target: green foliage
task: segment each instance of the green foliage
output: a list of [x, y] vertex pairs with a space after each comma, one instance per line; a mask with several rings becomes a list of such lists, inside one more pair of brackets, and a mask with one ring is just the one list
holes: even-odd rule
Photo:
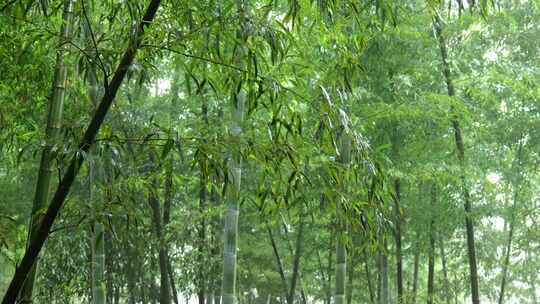
[[[472, 217], [476, 233], [482, 302], [498, 301], [510, 226], [514, 226], [506, 283], [506, 301], [534, 302], [538, 265], [538, 170], [540, 74], [538, 58], [540, 28], [536, 25], [540, 12], [534, 2], [477, 1], [476, 6], [460, 9], [457, 1], [184, 1], [164, 1], [96, 140], [93, 153], [82, 155], [87, 161], [43, 252], [36, 290], [36, 302], [91, 302], [90, 248], [93, 223], [97, 221], [105, 229], [105, 284], [108, 303], [152, 303], [159, 299], [159, 249], [166, 246], [175, 288], [182, 299], [193, 298], [204, 285], [208, 297], [220, 294], [224, 203], [232, 188], [230, 153], [242, 159], [237, 282], [240, 303], [284, 303], [286, 295], [267, 228], [273, 231], [287, 283], [292, 279], [297, 239], [304, 240], [294, 301], [330, 303], [334, 282], [336, 241], [345, 242], [352, 274], [353, 303], [368, 303], [381, 287], [383, 264], [379, 256], [386, 255], [390, 298], [395, 300], [396, 222], [401, 223], [405, 297], [411, 300], [415, 254], [420, 260], [416, 301], [426, 301], [427, 257], [431, 232], [435, 237], [435, 303], [468, 302], [469, 292], [461, 176], [467, 181], [473, 205]], [[0, 7], [0, 266], [0, 293], [24, 251], [28, 222], [45, 131], [61, 17], [62, 0], [12, 2]], [[75, 10], [75, 30], [65, 62], [69, 67], [61, 142], [54, 145], [52, 191], [74, 153], [95, 108], [87, 89], [92, 66], [96, 67], [100, 95], [134, 33], [147, 1], [78, 1]], [[441, 57], [432, 24], [435, 12], [441, 17], [456, 96], [448, 97]], [[148, 196], [154, 194], [162, 211], [170, 201], [170, 222], [163, 224], [161, 241], [155, 234]], [[233, 123], [237, 96], [247, 95], [242, 136], [235, 136]], [[452, 123], [457, 118], [461, 125], [466, 153], [463, 165], [458, 160]], [[345, 155], [340, 148], [346, 138], [351, 138], [350, 163], [340, 162]], [[430, 204], [430, 186], [437, 186], [437, 204]], [[396, 204], [395, 179], [401, 182], [399, 210]], [[297, 238], [301, 222], [306, 224], [302, 238]], [[94, 191], [90, 202], [88, 188]]]

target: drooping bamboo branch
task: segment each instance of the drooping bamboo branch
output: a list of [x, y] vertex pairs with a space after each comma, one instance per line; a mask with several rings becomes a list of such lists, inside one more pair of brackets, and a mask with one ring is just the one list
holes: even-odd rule
[[94, 141], [95, 137], [99, 130], [126, 74], [129, 67], [133, 61], [142, 41], [146, 27], [152, 22], [160, 5], [161, 0], [151, 0], [139, 25], [135, 39], [130, 42], [115, 72], [113, 77], [108, 84], [100, 103], [87, 129], [79, 146], [79, 151], [72, 158], [66, 172], [61, 180], [46, 212], [41, 221], [13, 277], [3, 299], [2, 304], [10, 304], [14, 303], [17, 297], [48, 236], [51, 228], [67, 196], [79, 170], [84, 160], [82, 156], [88, 152]]

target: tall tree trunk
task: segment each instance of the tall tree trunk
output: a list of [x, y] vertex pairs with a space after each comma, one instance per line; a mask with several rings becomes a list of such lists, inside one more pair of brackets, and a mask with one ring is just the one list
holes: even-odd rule
[[[527, 279], [529, 281], [531, 298], [532, 301], [530, 302], [533, 304], [538, 304], [537, 291], [535, 281], [537, 278], [536, 274], [534, 272], [530, 272], [528, 276], [526, 275], [526, 281]], [[529, 263], [530, 259], [530, 252], [526, 252], [526, 258], [525, 260], [527, 264]]]
[[160, 292], [158, 288], [154, 279], [153, 280], [154, 276], [153, 270], [154, 270], [156, 265], [156, 261], [155, 256], [151, 255], [150, 258], [150, 264], [151, 268], [150, 273], [151, 280], [149, 280], [149, 286], [150, 284], [149, 293], [149, 302], [153, 304], [156, 304], [159, 299]]
[[[52, 89], [52, 96], [50, 100], [47, 122], [47, 126], [45, 132], [45, 145], [42, 151], [35, 193], [34, 197], [30, 222], [28, 231], [27, 248], [34, 241], [42, 216], [42, 210], [46, 205], [49, 195], [49, 190], [51, 182], [51, 177], [53, 170], [52, 165], [54, 157], [53, 147], [59, 144], [62, 119], [63, 106], [65, 95], [65, 91], [67, 80], [67, 68], [65, 64], [65, 58], [69, 50], [69, 40], [71, 39], [74, 0], [65, 0], [61, 27], [59, 37], [59, 47], [57, 51], [56, 64]], [[38, 265], [38, 261], [36, 261], [31, 268], [20, 295], [20, 303], [32, 303], [32, 297]]]
[[341, 233], [339, 233], [336, 242], [337, 246], [336, 251], [336, 270], [335, 287], [334, 304], [345, 304], [345, 291], [346, 269], [346, 250], [345, 245], [342, 239]]
[[110, 246], [104, 246], [105, 251], [104, 258], [104, 272], [99, 273], [104, 275], [104, 279], [102, 282], [105, 286], [103, 290], [105, 294], [105, 301], [108, 303], [113, 303], [113, 294], [114, 290], [113, 289], [114, 279], [113, 275], [116, 271], [115, 270], [115, 266], [116, 266], [113, 262], [114, 256], [113, 258], [112, 237], [112, 233], [108, 230], [103, 232], [103, 240], [104, 244], [108, 244]]
[[431, 206], [430, 210], [431, 216], [429, 227], [429, 239], [428, 262], [428, 280], [427, 287], [428, 285], [427, 292], [427, 304], [433, 304], [434, 284], [434, 274], [435, 252], [435, 217], [434, 219], [435, 214], [434, 210], [436, 202], [436, 187], [434, 182], [431, 189]]
[[[102, 223], [103, 217], [101, 213], [96, 208], [93, 197], [94, 177], [95, 168], [100, 168], [100, 161], [93, 146], [89, 152], [89, 156], [92, 161], [89, 161], [89, 178], [88, 182], [89, 192], [88, 203], [91, 209], [93, 226], [92, 232], [91, 249], [91, 254], [92, 302], [95, 304], [105, 304], [107, 301], [107, 291], [105, 279], [105, 245], [104, 228]], [[95, 109], [98, 105], [100, 93], [97, 76], [97, 66], [93, 63], [88, 61], [87, 74], [87, 93]], [[86, 12], [86, 20], [84, 28], [86, 45], [89, 50], [93, 50], [91, 53], [93, 57], [97, 57], [97, 52], [93, 43], [93, 36], [91, 20], [94, 8], [90, 6]], [[110, 199], [110, 194], [107, 190], [106, 199]]]
[[[300, 292], [302, 300], [304, 304], [308, 301], [301, 281], [301, 276], [299, 266], [300, 261], [301, 257], [301, 251], [303, 248], [304, 234], [304, 225], [303, 210], [299, 217], [299, 230], [294, 248], [293, 249], [293, 244], [290, 236], [290, 232], [287, 225], [285, 220], [283, 214], [279, 214], [281, 215], [282, 224], [285, 234], [286, 241], [289, 252], [290, 255], [294, 257], [293, 260], [293, 272], [291, 278], [291, 288], [293, 288], [292, 292], [295, 293], [296, 285], [297, 281], [300, 286]], [[287, 299], [289, 299], [290, 290], [287, 290]], [[294, 269], [295, 266], [299, 268]], [[298, 265], [295, 264], [298, 263]]]
[[402, 266], [402, 247], [401, 243], [402, 239], [401, 226], [402, 219], [401, 214], [401, 182], [399, 178], [395, 178], [394, 182], [395, 200], [394, 198], [395, 206], [395, 227], [396, 259], [396, 272], [397, 294], [397, 304], [403, 304], [403, 289]]
[[385, 238], [383, 242], [383, 246], [384, 246], [381, 258], [381, 304], [385, 304], [389, 303], [389, 290], [388, 269], [388, 256], [387, 254], [388, 250], [388, 246], [386, 238]]
[[[226, 197], [226, 207], [224, 225], [223, 270], [222, 291], [222, 304], [236, 304], [236, 258], [238, 231], [239, 203], [240, 198], [242, 165], [241, 144], [242, 129], [244, 114], [244, 108], [247, 96], [245, 89], [240, 88], [238, 92], [234, 94], [233, 105], [232, 125], [230, 129], [230, 133], [232, 141], [229, 161], [228, 166], [228, 181]], [[245, 50], [243, 46], [237, 46], [235, 57], [236, 64], [242, 65]], [[246, 38], [242, 30], [239, 30], [239, 41], [244, 41]], [[243, 20], [244, 9], [243, 4], [239, 4], [239, 10], [242, 16], [241, 19]]]
[[[416, 304], [416, 300], [418, 287], [419, 269], [420, 261], [420, 255], [421, 251], [420, 246], [420, 235], [417, 229], [415, 232], [415, 246], [413, 268], [413, 273], [411, 297], [411, 303]], [[423, 197], [422, 196], [424, 192], [423, 189], [423, 184], [421, 181], [418, 185], [418, 202], [422, 202]]]
[[[240, 72], [236, 71], [234, 76], [239, 80], [238, 85], [233, 86], [235, 89], [232, 95], [232, 122], [230, 130], [231, 143], [227, 177], [228, 182], [226, 194], [226, 207], [224, 223], [223, 269], [223, 275], [221, 291], [223, 304], [236, 304], [236, 265], [237, 259], [236, 255], [237, 249], [239, 206], [241, 186], [242, 163], [241, 144], [241, 139], [243, 131], [244, 113], [244, 108], [246, 104], [247, 94], [246, 89], [242, 86], [241, 79], [243, 76]], [[237, 43], [233, 56], [235, 65], [243, 69], [246, 54], [245, 43], [248, 37], [246, 21], [246, 15], [247, 5], [244, 0], [237, 0], [237, 8], [240, 22], [236, 33]]]
[[228, 175], [231, 182], [228, 186], [226, 199], [227, 203], [227, 208], [224, 221], [224, 249], [222, 295], [223, 304], [236, 304], [236, 298], [235, 294], [236, 284], [236, 254], [238, 227], [238, 219], [239, 213], [238, 204], [240, 197], [241, 173], [241, 155], [238, 147], [242, 130], [241, 126], [243, 119], [243, 111], [246, 95], [243, 90], [236, 96], [236, 101], [233, 127], [231, 129], [232, 136], [237, 142], [232, 150], [232, 155], [229, 162], [229, 170]]
[[[347, 254], [346, 247], [344, 241], [344, 236], [347, 232], [348, 225], [344, 220], [338, 223], [336, 239], [336, 272], [335, 287], [334, 304], [345, 304], [346, 299], [345, 297], [347, 266], [347, 260], [346, 262]], [[346, 171], [349, 166], [351, 146], [351, 139], [349, 134], [344, 131], [340, 139], [340, 145], [339, 149], [340, 155], [340, 161]], [[342, 181], [342, 192], [347, 193], [345, 177]], [[342, 204], [339, 200], [337, 208], [339, 211], [343, 208]]]
[[376, 263], [377, 277], [376, 294], [377, 304], [382, 304], [382, 277], [382, 254], [380, 249], [378, 249], [376, 255]]
[[[454, 131], [455, 141], [458, 157], [462, 172], [460, 177], [461, 181], [462, 194], [464, 202], [467, 246], [470, 274], [471, 295], [472, 303], [476, 304], [480, 303], [476, 254], [474, 235], [474, 228], [472, 216], [472, 206], [470, 198], [469, 189], [465, 175], [465, 151], [461, 129], [460, 122], [454, 108], [452, 106], [452, 126]], [[447, 92], [449, 97], [455, 97], [455, 89], [452, 81], [445, 40], [442, 31], [442, 22], [436, 12], [433, 23], [438, 41], [441, 55], [443, 74], [445, 78], [447, 87]]]
[[127, 284], [128, 300], [127, 304], [136, 304], [136, 265], [135, 259], [137, 259], [133, 253], [134, 249], [129, 239], [129, 235], [132, 230], [130, 228], [130, 219], [128, 215], [126, 223], [126, 232], [127, 236], [124, 244], [125, 256], [127, 257], [126, 266], [126, 276]]
[[[172, 180], [173, 164], [173, 159], [170, 155], [166, 163], [165, 181], [164, 198], [163, 225], [164, 231], [167, 231], [167, 226], [169, 225], [173, 194], [173, 184]], [[174, 271], [170, 259], [169, 248], [169, 244], [164, 241], [164, 244], [166, 256], [166, 261], [167, 275], [170, 288], [172, 295], [172, 300], [176, 303], [174, 304], [179, 304], [178, 299], [178, 293], [176, 289], [174, 277]]]
[[276, 259], [276, 262], [279, 274], [282, 282], [284, 295], [288, 295], [288, 286], [283, 264], [276, 242], [271, 229], [267, 222], [266, 224], [267, 232], [269, 236], [274, 255]]
[[350, 266], [348, 269], [347, 279], [346, 298], [346, 303], [348, 304], [352, 304], [353, 292], [354, 271], [355, 269], [355, 256], [354, 251], [353, 251], [350, 256]]
[[[387, 245], [387, 241], [385, 237], [383, 240], [383, 248], [378, 250], [377, 255], [378, 284], [377, 285], [377, 300], [378, 304], [386, 304], [389, 302], [388, 281], [388, 268]], [[382, 238], [382, 231], [379, 230], [378, 234], [379, 238]]]
[[[303, 212], [300, 215], [298, 232], [297, 233], [296, 246], [294, 252], [293, 264], [293, 268], [289, 292], [288, 297], [288, 303], [292, 304], [294, 303], [294, 299], [297, 282], [299, 281], [300, 273], [300, 262], [302, 254], [304, 237], [304, 217]], [[305, 304], [306, 298], [303, 289], [301, 288], [303, 301]]]
[[327, 270], [327, 277], [326, 292], [327, 296], [326, 300], [328, 304], [332, 303], [331, 302], [332, 291], [331, 290], [332, 280], [332, 276], [333, 252], [336, 250], [333, 248], [334, 244], [334, 238], [330, 237], [330, 245], [328, 249], [328, 253]]
[[[318, 247], [316, 251], [317, 255], [317, 259], [319, 267], [318, 266], [320, 276], [322, 281], [322, 284], [327, 295], [329, 294], [326, 291], [328, 290], [327, 286], [327, 282], [326, 273], [324, 269], [324, 268], [321, 255], [319, 248]], [[313, 214], [311, 214], [312, 223], [314, 226], [315, 222], [315, 219]], [[324, 303], [327, 304], [327, 302], [328, 296], [324, 299]]]
[[445, 283], [444, 291], [446, 302], [447, 303], [451, 303], [452, 299], [453, 288], [450, 286], [450, 282], [449, 280], [447, 267], [445, 250], [444, 247], [444, 243], [443, 239], [439, 237], [440, 252], [441, 256], [442, 268], [444, 279], [444, 285]]
[[[403, 304], [403, 289], [402, 242], [402, 226], [401, 193], [401, 181], [399, 176], [394, 178], [393, 185], [394, 191], [393, 196], [394, 208], [394, 226], [395, 254], [396, 279], [397, 299], [398, 304]], [[390, 139], [393, 161], [397, 164], [399, 161], [400, 155], [401, 135], [399, 131], [399, 121], [396, 120], [390, 123]], [[389, 79], [393, 79], [394, 72], [391, 68], [389, 74]], [[392, 93], [395, 93], [392, 88]]]
[[96, 135], [100, 128], [122, 82], [142, 42], [146, 27], [151, 24], [160, 5], [161, 0], [151, 0], [139, 25], [135, 39], [130, 42], [115, 72], [113, 77], [109, 83], [95, 114], [88, 127], [79, 146], [78, 152], [72, 157], [69, 167], [61, 180], [45, 214], [41, 219], [38, 227], [33, 235], [26, 251], [18, 267], [15, 272], [2, 301], [2, 304], [10, 304], [14, 303], [17, 297], [47, 238], [51, 228], [68, 194], [78, 172], [84, 160], [80, 155], [88, 152], [94, 141]]
[[174, 304], [179, 304], [179, 301], [178, 292], [176, 288], [174, 276], [174, 273], [170, 260], [169, 256], [167, 260], [167, 265], [168, 275], [172, 293], [173, 301], [176, 303]]
[[[200, 174], [199, 185], [199, 212], [201, 217], [198, 230], [199, 245], [198, 246], [198, 257], [199, 271], [197, 283], [198, 295], [199, 304], [204, 304], [206, 295], [206, 285], [205, 266], [206, 262], [204, 256], [206, 253], [206, 222], [204, 213], [205, 211], [208, 177], [207, 179], [206, 156], [202, 152], [199, 161]], [[201, 108], [201, 114], [207, 128], [209, 127], [208, 116], [208, 111], [207, 100], [203, 97]], [[206, 140], [203, 141], [206, 145]]]
[[[163, 222], [165, 231], [167, 231], [167, 227], [170, 222], [170, 217], [173, 197], [174, 197], [173, 179], [174, 163], [174, 157], [169, 154], [166, 166], [165, 184], [164, 195], [164, 201]], [[178, 72], [179, 68], [175, 66], [175, 72], [173, 81], [171, 87], [171, 110], [169, 113], [169, 128], [172, 132], [176, 116], [178, 105], [178, 96], [180, 84], [179, 76]], [[179, 298], [175, 283], [174, 270], [172, 266], [168, 243], [166, 243], [167, 267], [167, 271], [172, 294], [172, 298], [175, 304], [179, 304]], [[182, 161], [183, 157], [181, 157]]]
[[499, 295], [498, 304], [503, 304], [504, 300], [508, 269], [509, 268], [511, 251], [515, 226], [515, 217], [516, 209], [521, 181], [521, 161], [523, 136], [521, 136], [517, 153], [516, 160], [516, 175], [518, 176], [517, 180], [514, 184], [514, 189], [513, 200], [511, 208], [511, 213], [510, 218], [509, 229], [506, 246], [504, 259], [502, 269], [502, 276], [500, 290]]
[[[218, 260], [220, 256], [220, 247], [218, 241], [220, 238], [219, 233], [221, 229], [218, 228], [221, 223], [219, 216], [215, 215], [212, 219], [212, 238], [213, 238], [211, 250], [212, 260], [211, 283], [212, 289], [211, 291], [214, 298], [214, 304], [220, 304], [221, 300], [221, 294], [219, 278], [219, 266]], [[220, 203], [218, 196], [217, 190], [218, 186], [212, 186], [211, 197], [214, 207], [219, 207]], [[214, 185], [220, 184], [218, 176], [214, 176]]]
[[363, 252], [364, 256], [364, 262], [366, 278], [368, 286], [369, 295], [370, 301], [371, 304], [375, 304], [375, 295], [374, 293], [372, 280], [371, 273], [369, 267], [368, 255], [367, 255], [365, 251]]
[[420, 251], [418, 241], [417, 239], [414, 257], [413, 273], [413, 277], [411, 301], [412, 304], [416, 304], [416, 300], [418, 285], [419, 267]]
[[[94, 219], [92, 235], [91, 252], [91, 258], [92, 260], [91, 265], [92, 287], [92, 303], [97, 304], [105, 304], [107, 292], [106, 288], [105, 271], [106, 254], [105, 253], [105, 233], [103, 225], [101, 222], [102, 218], [94, 209]], [[93, 187], [92, 182], [92, 178], [90, 178], [90, 188]], [[92, 201], [92, 195], [90, 195], [90, 201]]]
[[148, 203], [152, 210], [152, 218], [154, 229], [158, 242], [158, 254], [160, 274], [160, 290], [159, 294], [160, 304], [170, 304], [171, 300], [170, 287], [169, 288], [170, 279], [168, 269], [168, 262], [167, 252], [163, 235], [163, 231], [161, 221], [161, 213], [158, 199], [157, 194], [153, 192], [155, 190], [153, 189], [149, 192]]

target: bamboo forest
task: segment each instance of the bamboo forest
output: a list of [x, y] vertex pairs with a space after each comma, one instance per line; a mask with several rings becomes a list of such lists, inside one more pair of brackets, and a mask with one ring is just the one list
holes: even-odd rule
[[536, 304], [540, 303], [540, 169], [540, 1], [534, 0], [4, 0], [0, 0], [0, 296], [3, 304], [23, 303], [158, 304]]

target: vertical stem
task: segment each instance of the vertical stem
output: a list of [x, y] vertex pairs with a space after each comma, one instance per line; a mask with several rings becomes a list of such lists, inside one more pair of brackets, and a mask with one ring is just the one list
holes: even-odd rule
[[[530, 272], [528, 276], [527, 275], [525, 276], [529, 278], [528, 279], [530, 286], [531, 301], [532, 304], [538, 304], [537, 291], [535, 281], [537, 278], [537, 277], [534, 272]], [[525, 260], [527, 264], [529, 260], [530, 262], [530, 253], [528, 252], [526, 252], [526, 258]]]
[[[42, 210], [45, 206], [48, 200], [51, 177], [53, 169], [51, 166], [55, 155], [54, 147], [59, 143], [62, 120], [63, 105], [65, 97], [65, 91], [67, 80], [67, 68], [65, 64], [65, 58], [69, 50], [69, 43], [72, 33], [72, 25], [74, 0], [65, 0], [61, 27], [59, 37], [59, 46], [57, 50], [56, 64], [54, 74], [54, 79], [52, 89], [52, 95], [49, 105], [49, 109], [45, 134], [45, 145], [42, 151], [37, 181], [28, 233], [27, 248], [33, 240], [37, 232], [43, 214]], [[19, 296], [21, 303], [32, 303], [32, 297], [38, 265], [38, 260], [32, 266], [26, 279], [21, 293]]]
[[[472, 206], [467, 182], [465, 176], [465, 151], [460, 124], [460, 122], [454, 108], [452, 108], [452, 126], [454, 131], [455, 143], [458, 155], [459, 163], [462, 171], [460, 176], [463, 200], [464, 200], [465, 218], [467, 246], [470, 274], [471, 295], [472, 303], [476, 304], [480, 303], [476, 254], [474, 235], [474, 226], [472, 216]], [[442, 31], [442, 22], [436, 12], [433, 23], [435, 31], [439, 44], [442, 62], [442, 70], [446, 81], [448, 96], [455, 97], [455, 90], [451, 76], [450, 69], [445, 41]]]
[[106, 304], [106, 291], [105, 268], [105, 233], [103, 228], [103, 224], [97, 219], [94, 223], [92, 239], [92, 300], [94, 304]]
[[[377, 304], [382, 304], [382, 258], [382, 254], [380, 249], [378, 249], [376, 255], [376, 271], [377, 277], [376, 294]], [[380, 232], [378, 232], [378, 235], [380, 235]]]
[[412, 304], [416, 304], [416, 298], [418, 286], [419, 265], [420, 253], [418, 241], [417, 239], [416, 244], [415, 253], [414, 257], [413, 274], [412, 296], [411, 302]]
[[171, 302], [170, 289], [169, 285], [170, 279], [168, 271], [167, 259], [167, 252], [165, 246], [161, 221], [161, 213], [158, 199], [154, 188], [149, 192], [148, 203], [152, 210], [152, 216], [154, 229], [158, 242], [158, 254], [160, 274], [160, 287], [159, 298], [161, 304], [170, 304]]
[[50, 233], [51, 228], [59, 212], [62, 207], [81, 166], [84, 160], [79, 154], [88, 153], [112, 103], [135, 56], [142, 42], [146, 27], [153, 21], [161, 2], [160, 0], [151, 0], [138, 27], [138, 31], [134, 39], [130, 42], [123, 55], [118, 65], [112, 78], [108, 84], [104, 95], [79, 145], [79, 151], [73, 156], [65, 173], [59, 183], [55, 193], [45, 213], [39, 222], [39, 227], [36, 228], [35, 238], [31, 237], [25, 253], [18, 267], [15, 272], [2, 301], [2, 304], [11, 304], [15, 302], [29, 273], [42, 249], [44, 244]]
[[[104, 266], [103, 272], [99, 272], [98, 276], [99, 275], [103, 275], [102, 285], [105, 285], [105, 287], [100, 287], [104, 292], [105, 302], [113, 303], [113, 273], [115, 273], [115, 264], [113, 264], [113, 258], [112, 246], [110, 246], [112, 243], [111, 241], [112, 237], [110, 231], [103, 231], [103, 244], [108, 244], [110, 245], [105, 247], [103, 258]], [[96, 254], [96, 258], [100, 259], [99, 255]], [[95, 270], [100, 271], [100, 266]], [[107, 255], [108, 259], [104, 259]]]
[[[412, 304], [416, 304], [416, 300], [418, 287], [419, 267], [420, 261], [420, 237], [417, 229], [415, 232], [415, 247], [414, 258], [413, 273], [413, 277], [411, 301]], [[421, 181], [418, 185], [418, 203], [422, 202], [423, 188], [423, 184]]]
[[508, 270], [510, 262], [510, 257], [515, 225], [515, 217], [516, 209], [518, 198], [519, 190], [521, 182], [521, 158], [523, 142], [523, 137], [522, 135], [519, 141], [519, 145], [517, 150], [516, 163], [516, 173], [518, 177], [513, 186], [514, 190], [513, 200], [511, 208], [511, 213], [510, 217], [509, 230], [505, 252], [502, 275], [501, 285], [499, 295], [498, 304], [503, 304]]
[[375, 304], [375, 295], [374, 293], [372, 280], [371, 273], [369, 267], [368, 255], [367, 255], [365, 251], [363, 252], [364, 256], [364, 262], [366, 278], [368, 284], [368, 288], [370, 301], [371, 304]]
[[[324, 286], [325, 291], [328, 290], [326, 281], [327, 283], [326, 275], [324, 269], [320, 251], [318, 247], [316, 251], [317, 255], [317, 260], [319, 267], [319, 273], [321, 277], [322, 281], [322, 285]], [[315, 223], [315, 218], [313, 214], [311, 214], [311, 218], [313, 226]], [[325, 298], [325, 304], [326, 302], [327, 298], [326, 300]], [[321, 199], [322, 201], [322, 197], [321, 195]]]
[[[214, 298], [214, 304], [220, 304], [221, 300], [221, 294], [219, 280], [219, 264], [217, 259], [220, 255], [220, 247], [218, 241], [219, 238], [218, 233], [220, 223], [220, 219], [218, 215], [214, 215], [212, 219], [212, 243], [211, 254], [213, 258], [212, 261], [212, 275], [211, 277], [212, 295]], [[220, 203], [216, 188], [219, 186], [212, 186], [211, 196], [212, 200], [215, 207], [218, 207], [219, 203]], [[218, 185], [219, 181], [219, 177], [215, 176], [214, 179], [214, 185]]]
[[[94, 304], [105, 304], [107, 301], [107, 290], [105, 276], [105, 260], [106, 256], [105, 249], [105, 245], [104, 228], [102, 223], [103, 217], [101, 213], [96, 208], [93, 197], [94, 177], [94, 168], [100, 164], [94, 146], [89, 151], [90, 158], [89, 165], [89, 178], [88, 182], [89, 192], [89, 204], [92, 214], [92, 225], [93, 223], [91, 246], [91, 256], [92, 300]], [[97, 69], [94, 63], [89, 62], [87, 79], [88, 95], [94, 107], [97, 107], [99, 100], [99, 89], [97, 77]], [[97, 56], [97, 52], [94, 48], [93, 41], [91, 37], [92, 33], [92, 24], [91, 24], [93, 9], [90, 7], [85, 10], [86, 16], [86, 20], [84, 28], [86, 39], [86, 44], [88, 49], [94, 49], [91, 55]], [[106, 200], [111, 196], [107, 190]]]
[[[198, 283], [198, 296], [199, 304], [204, 304], [206, 294], [205, 261], [204, 256], [206, 253], [206, 222], [204, 212], [205, 212], [207, 191], [206, 155], [201, 153], [199, 164], [200, 169], [199, 190], [199, 212], [201, 217], [198, 231], [199, 243], [198, 254], [199, 260], [198, 259], [199, 266]], [[203, 97], [201, 105], [201, 113], [207, 129], [209, 127], [207, 99]], [[206, 145], [206, 140], [203, 141]]]
[[[166, 229], [170, 222], [170, 216], [172, 203], [173, 193], [172, 177], [173, 167], [173, 159], [170, 155], [166, 163], [164, 198], [163, 225], [164, 232], [168, 230]], [[169, 245], [164, 239], [164, 245], [163, 243], [166, 259], [166, 266], [167, 270], [168, 284], [172, 293], [172, 300], [177, 304], [178, 304], [178, 294], [175, 285], [174, 277], [174, 273], [170, 259], [169, 249]]]
[[441, 256], [442, 268], [444, 279], [445, 286], [444, 290], [446, 301], [446, 303], [451, 303], [452, 293], [453, 293], [453, 289], [450, 285], [450, 281], [449, 280], [447, 267], [445, 250], [444, 247], [444, 243], [443, 239], [439, 237], [440, 251]]
[[402, 264], [402, 247], [401, 243], [402, 239], [401, 228], [401, 205], [400, 207], [401, 199], [401, 183], [399, 178], [396, 178], [394, 181], [395, 201], [395, 227], [396, 259], [396, 272], [397, 294], [397, 304], [403, 304], [403, 293]]
[[[222, 290], [222, 304], [236, 304], [236, 270], [239, 206], [242, 168], [241, 139], [243, 131], [244, 109], [246, 102], [247, 95], [245, 90], [242, 86], [242, 76], [239, 72], [235, 72], [239, 82], [233, 94], [232, 124], [230, 130], [230, 134], [232, 140], [227, 174], [229, 183], [227, 186], [226, 199], [226, 207], [224, 223], [223, 271]], [[238, 40], [242, 43], [247, 41], [245, 6], [244, 0], [237, 0], [237, 8], [241, 19], [237, 33]], [[234, 57], [235, 64], [242, 67], [245, 54], [244, 45], [238, 43]]]
[[[300, 279], [299, 280], [300, 272], [300, 262], [302, 254], [303, 247], [304, 229], [304, 216], [301, 212], [299, 221], [300, 220], [298, 232], [297, 234], [296, 245], [294, 253], [293, 265], [293, 269], [288, 297], [288, 303], [294, 303], [294, 297], [297, 283]], [[305, 296], [303, 296], [304, 301], [305, 303]], [[303, 289], [302, 292], [303, 295]]]
[[[346, 259], [347, 255], [344, 236], [347, 232], [347, 225], [343, 219], [338, 224], [338, 230], [336, 242], [337, 243], [336, 250], [336, 268], [335, 291], [334, 304], [345, 304], [345, 287], [347, 268], [347, 263]], [[340, 140], [340, 160], [344, 168], [344, 172], [348, 168], [350, 160], [351, 140], [350, 136], [344, 130]], [[342, 175], [342, 190], [345, 194], [347, 192], [346, 185], [346, 171]], [[341, 211], [343, 207], [340, 199], [337, 209]]]
[[382, 302], [380, 303], [384, 304], [389, 303], [389, 294], [388, 273], [388, 254], [387, 256], [388, 249], [388, 245], [386, 237], [383, 241], [383, 245], [384, 247], [381, 256], [381, 298]]
[[353, 281], [354, 277], [355, 261], [355, 256], [354, 251], [353, 251], [350, 256], [350, 265], [348, 269], [347, 279], [346, 296], [346, 303], [348, 304], [352, 304], [353, 292]]
[[241, 153], [239, 146], [242, 133], [242, 127], [246, 94], [242, 89], [236, 96], [234, 114], [231, 129], [231, 137], [234, 142], [232, 145], [228, 168], [228, 178], [230, 182], [227, 188], [226, 199], [226, 205], [227, 209], [225, 213], [224, 226], [224, 239], [222, 297], [223, 304], [236, 304], [236, 254], [238, 227], [238, 219], [239, 213], [238, 204], [240, 197], [241, 175], [242, 171], [241, 166], [242, 162]]
[[271, 229], [267, 222], [266, 224], [267, 232], [269, 236], [274, 255], [275, 256], [279, 274], [282, 282], [284, 294], [287, 295], [288, 293], [288, 286], [286, 278], [282, 261], [276, 242]]
[[127, 304], [136, 304], [136, 281], [135, 283], [136, 275], [136, 268], [135, 264], [136, 264], [135, 260], [136, 258], [133, 253], [134, 249], [129, 239], [130, 232], [133, 232], [130, 228], [129, 222], [129, 217], [127, 217], [126, 230], [126, 234], [127, 234], [124, 245], [125, 255], [127, 257], [126, 266], [127, 269], [126, 273], [127, 285], [128, 299]]
[[340, 232], [336, 241], [337, 244], [336, 249], [336, 270], [335, 289], [334, 304], [345, 304], [345, 290], [346, 268], [346, 250], [345, 245], [341, 238], [343, 238]]
[[332, 276], [332, 261], [334, 249], [333, 250], [334, 242], [334, 238], [330, 237], [330, 245], [328, 248], [329, 254], [328, 252], [327, 271], [327, 279], [326, 290], [327, 296], [326, 300], [328, 304], [332, 303], [331, 302], [331, 298], [332, 290], [331, 292]]
[[434, 182], [431, 191], [431, 216], [429, 228], [429, 239], [428, 262], [428, 279], [427, 300], [427, 304], [433, 304], [434, 282], [434, 276], [435, 242], [434, 231], [435, 227], [434, 210], [436, 199], [436, 187]]
[[167, 267], [168, 275], [172, 293], [173, 299], [173, 301], [176, 303], [174, 304], [179, 304], [178, 293], [178, 292], [176, 288], [174, 276], [174, 272], [170, 261], [170, 257], [168, 255], [167, 260]]
[[[293, 294], [296, 287], [296, 280], [300, 286], [300, 293], [304, 304], [306, 303], [307, 299], [304, 289], [302, 285], [299, 268], [294, 270], [295, 265], [298, 267], [300, 262], [301, 256], [301, 252], [300, 252], [303, 248], [303, 224], [304, 226], [303, 211], [299, 218], [299, 234], [297, 234], [297, 239], [295, 245], [295, 249], [293, 249], [293, 244], [291, 239], [289, 230], [284, 217], [283, 214], [280, 214], [282, 224], [285, 234], [286, 241], [287, 245], [290, 255], [294, 256], [293, 261], [293, 273], [291, 279], [291, 287]], [[287, 293], [291, 293], [288, 290]], [[293, 282], [295, 286], [293, 287]]]

